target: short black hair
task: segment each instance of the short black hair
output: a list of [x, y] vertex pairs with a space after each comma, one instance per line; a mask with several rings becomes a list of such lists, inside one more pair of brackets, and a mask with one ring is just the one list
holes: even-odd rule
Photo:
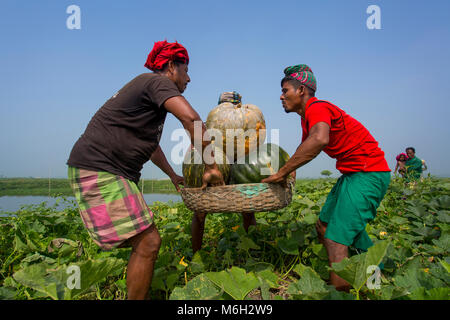
[[405, 151], [407, 152], [408, 150], [412, 150], [415, 154], [415, 148], [411, 147], [408, 147], [408, 149], [407, 147]]
[[286, 75], [281, 81], [281, 85], [282, 87], [285, 82], [288, 82], [292, 84], [295, 90], [297, 90], [300, 86], [304, 85], [308, 92], [308, 94], [312, 97], [316, 96], [315, 95], [315, 91], [309, 87], [304, 84], [303, 84], [298, 80], [288, 75]]

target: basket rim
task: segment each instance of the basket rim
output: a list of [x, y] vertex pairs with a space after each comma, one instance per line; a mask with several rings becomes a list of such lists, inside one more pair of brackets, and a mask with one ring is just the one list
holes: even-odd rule
[[248, 186], [249, 187], [259, 185], [263, 185], [266, 187], [280, 187], [284, 189], [291, 189], [290, 185], [292, 184], [292, 189], [294, 186], [295, 181], [293, 178], [287, 180], [287, 184], [285, 188], [279, 183], [261, 183], [263, 182], [255, 183], [235, 184], [231, 184], [219, 186], [209, 186], [204, 189], [200, 187], [185, 187], [181, 188], [181, 191], [196, 193], [197, 192], [201, 192], [217, 190], [217, 191], [224, 190], [237, 187], [237, 186], [244, 187]]

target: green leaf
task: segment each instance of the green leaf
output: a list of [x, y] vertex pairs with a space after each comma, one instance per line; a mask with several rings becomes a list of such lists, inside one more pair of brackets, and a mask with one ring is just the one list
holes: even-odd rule
[[171, 230], [172, 231], [176, 230], [180, 228], [180, 223], [178, 222], [170, 222], [172, 223], [168, 223], [162, 226], [161, 229]]
[[166, 268], [162, 267], [163, 268], [158, 268], [154, 270], [154, 273], [152, 278], [151, 289], [155, 290], [159, 290], [166, 291], [166, 287], [165, 280], [167, 276], [167, 272]]
[[318, 275], [323, 279], [329, 280], [329, 264], [328, 260], [317, 258], [319, 257], [315, 257], [310, 259], [311, 266]]
[[204, 274], [200, 274], [191, 280], [183, 287], [176, 287], [172, 292], [168, 300], [214, 300], [219, 298], [223, 293], [223, 291], [219, 290]]
[[450, 196], [448, 195], [443, 195], [437, 199], [442, 209], [450, 209]]
[[262, 225], [269, 226], [269, 224], [266, 219], [262, 218], [258, 218], [256, 221], [257, 225]]
[[293, 217], [292, 213], [288, 211], [285, 211], [282, 215], [278, 217], [276, 221], [279, 222], [288, 222], [292, 221]]
[[31, 264], [36, 263], [43, 262], [49, 265], [53, 264], [57, 262], [55, 259], [42, 255], [39, 253], [35, 253], [35, 254], [27, 256], [26, 258], [22, 259], [20, 265], [23, 267], [25, 267]]
[[260, 281], [260, 288], [261, 296], [263, 300], [269, 300], [271, 299], [270, 288], [269, 284], [266, 282], [259, 279]]
[[442, 223], [436, 223], [437, 227], [438, 226], [442, 233], [449, 234], [450, 234], [450, 224]]
[[323, 260], [327, 260], [328, 262], [328, 255], [326, 249], [323, 245], [319, 243], [320, 244], [314, 244], [312, 247], [312, 249], [313, 253], [321, 259]]
[[411, 230], [413, 232], [426, 238], [430, 238], [435, 237], [439, 235], [439, 233], [438, 231], [428, 227], [421, 227], [419, 228], [415, 228]]
[[370, 300], [393, 300], [408, 295], [409, 293], [406, 289], [393, 286], [394, 285], [382, 285], [380, 289], [373, 290], [369, 291], [366, 291], [366, 294]]
[[282, 238], [277, 240], [278, 247], [286, 254], [291, 255], [298, 255], [299, 253], [299, 249], [298, 251], [299, 245], [298, 241], [295, 240], [297, 239], [291, 238]]
[[172, 290], [175, 286], [175, 284], [178, 280], [180, 275], [180, 271], [178, 270], [173, 270], [169, 271], [167, 276], [165, 280], [166, 286], [166, 287], [168, 290]]
[[308, 270], [316, 274], [317, 277], [319, 277], [319, 276], [311, 267], [303, 265], [302, 263], [298, 263], [293, 269], [293, 271], [297, 273], [300, 277], [302, 277], [305, 271]]
[[303, 204], [308, 208], [310, 208], [314, 206], [315, 204], [316, 203], [312, 201], [307, 197], [306, 196], [304, 197], [303, 198], [298, 200], [299, 203]]
[[256, 276], [261, 280], [267, 283], [270, 287], [271, 288], [277, 288], [278, 286], [279, 277], [273, 272], [269, 269], [266, 269], [258, 272], [256, 272]]
[[432, 240], [433, 244], [440, 248], [441, 248], [448, 252], [448, 251], [450, 247], [450, 235], [446, 234], [443, 234], [438, 240], [434, 239]]
[[189, 263], [189, 267], [190, 267], [192, 272], [195, 273], [200, 273], [205, 271], [205, 266], [202, 258], [201, 251], [197, 251], [194, 255], [191, 262]]
[[114, 282], [114, 283], [120, 291], [124, 292], [128, 292], [127, 291], [126, 279], [120, 279]]
[[155, 270], [159, 268], [164, 268], [169, 265], [170, 265], [174, 258], [173, 252], [169, 252], [165, 251], [167, 252], [162, 252], [158, 255], [158, 259], [156, 260], [154, 268]]
[[308, 213], [304, 216], [303, 220], [306, 224], [311, 225], [316, 224], [318, 218], [317, 214], [312, 213]]
[[248, 272], [252, 272], [257, 273], [261, 271], [263, 271], [267, 269], [271, 271], [273, 271], [274, 268], [272, 264], [266, 262], [258, 261], [255, 260], [251, 258], [248, 258], [244, 266], [245, 270]]
[[[430, 275], [441, 280], [448, 286], [450, 286], [450, 273], [447, 271], [445, 266], [441, 263], [432, 263], [429, 269], [428, 270]], [[441, 261], [445, 263], [447, 262], [440, 260]]]
[[13, 288], [4, 287], [0, 287], [0, 300], [13, 300], [16, 296], [18, 292]]
[[305, 269], [302, 276], [298, 281], [291, 284], [288, 288], [288, 293], [293, 295], [301, 299], [322, 299], [329, 294], [330, 288], [317, 274], [309, 269]]
[[[90, 260], [72, 264], [69, 266], [64, 265], [54, 269], [44, 263], [35, 264], [17, 271], [13, 276], [15, 280], [25, 286], [45, 294], [55, 300], [64, 299], [71, 299], [90, 290], [91, 286], [109, 276], [117, 275], [121, 273], [125, 265], [125, 261], [113, 258]], [[79, 289], [75, 286], [72, 290], [68, 287], [74, 273], [69, 272], [68, 267], [75, 266], [79, 267]]]
[[450, 264], [443, 260], [439, 259], [440, 264], [444, 267], [447, 272], [450, 273]]
[[31, 227], [31, 228], [34, 232], [44, 234], [46, 230], [45, 226], [37, 220], [36, 219]]
[[33, 252], [40, 251], [40, 249], [39, 242], [36, 243], [32, 233], [28, 234], [24, 234], [21, 230], [16, 230], [15, 239], [15, 250], [21, 252]]
[[[111, 258], [105, 259], [100, 259], [84, 261], [79, 263], [74, 264], [80, 267], [80, 276], [81, 284], [80, 289], [73, 288], [70, 292], [70, 299], [89, 291], [90, 287], [95, 284], [103, 280], [109, 276], [117, 276], [121, 274], [123, 270], [126, 265], [126, 261], [121, 259]], [[66, 273], [67, 269], [64, 270]]]
[[409, 196], [415, 193], [414, 192], [414, 191], [410, 189], [404, 189], [403, 194], [407, 196]]
[[247, 251], [251, 249], [259, 250], [261, 248], [253, 242], [253, 240], [247, 237], [241, 237], [240, 239], [240, 243], [238, 244], [237, 248], [244, 251]]
[[62, 269], [50, 271], [48, 265], [44, 263], [38, 263], [40, 264], [35, 264], [17, 271], [13, 276], [16, 281], [27, 287], [29, 287], [35, 290], [43, 293], [47, 296], [55, 300], [64, 299], [66, 295], [65, 279], [67, 278]]
[[232, 251], [229, 249], [227, 249], [224, 254], [223, 257], [222, 261], [223, 265], [227, 265], [229, 266], [233, 264]]
[[423, 287], [419, 287], [421, 288], [418, 288], [408, 296], [410, 299], [415, 300], [450, 300], [450, 288], [446, 287], [440, 288], [434, 288], [427, 290]]
[[322, 299], [327, 300], [355, 300], [355, 296], [350, 293], [339, 291], [331, 289], [331, 290], [328, 295], [327, 295]]
[[379, 241], [366, 252], [352, 257], [343, 259], [341, 262], [332, 264], [332, 270], [339, 276], [348, 282], [355, 289], [359, 291], [371, 275], [368, 271], [368, 267], [373, 265], [378, 266], [382, 260], [386, 253], [389, 243], [388, 241]]
[[421, 218], [427, 215], [428, 213], [426, 211], [425, 207], [417, 205], [417, 206], [408, 207], [406, 210], [410, 212], [415, 216], [419, 218]]
[[230, 269], [225, 271], [217, 272], [210, 272], [206, 273], [207, 277], [218, 286], [221, 288], [235, 300], [242, 300], [246, 297], [249, 292], [258, 287], [259, 283], [258, 279], [253, 272], [247, 273], [246, 274], [245, 270], [237, 267], [233, 267]]
[[279, 277], [269, 269], [264, 269], [264, 270], [257, 272], [256, 275], [258, 279], [260, 282], [261, 295], [264, 300], [269, 300], [271, 299], [270, 288], [277, 288], [278, 286]]
[[437, 212], [437, 217], [436, 217], [438, 221], [445, 223], [450, 224], [450, 214], [449, 214], [445, 211], [441, 211]]
[[428, 290], [434, 288], [441, 287], [445, 287], [445, 283], [439, 279], [434, 277], [427, 273], [420, 267], [420, 263], [419, 259], [414, 259], [416, 260], [412, 262], [407, 266], [405, 271], [401, 274], [396, 275], [393, 279], [395, 284], [399, 287], [406, 288], [409, 292], [413, 292], [418, 289], [423, 287]]
[[406, 224], [410, 221], [407, 219], [402, 217], [396, 216], [395, 216], [391, 218], [390, 221], [392, 223], [400, 225]]

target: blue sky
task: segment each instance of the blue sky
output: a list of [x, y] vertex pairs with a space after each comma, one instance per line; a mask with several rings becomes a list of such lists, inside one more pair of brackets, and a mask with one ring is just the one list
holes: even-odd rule
[[[302, 139], [299, 115], [284, 113], [280, 101], [280, 82], [285, 66], [302, 63], [308, 64], [316, 75], [318, 83], [317, 97], [333, 102], [364, 124], [379, 142], [391, 168], [395, 168], [395, 155], [414, 145], [418, 156], [426, 160], [433, 175], [450, 176], [448, 140], [450, 136], [449, 116], [450, 32], [450, 1], [369, 1], [359, 0], [337, 1], [183, 1], [109, 1], [63, 0], [45, 1], [1, 0], [0, 5], [0, 135], [0, 175], [11, 177], [65, 177], [67, 158], [74, 143], [82, 133], [91, 117], [106, 100], [136, 75], [148, 71], [143, 65], [156, 40], [180, 41], [190, 53], [189, 73], [192, 80], [184, 95], [204, 120], [215, 105], [221, 92], [236, 90], [243, 96], [243, 102], [255, 104], [264, 112], [267, 128], [280, 130], [280, 145], [292, 155]], [[334, 160], [323, 154], [297, 171], [298, 177], [319, 177], [321, 171], [327, 169], [338, 175]], [[170, 141], [170, 133], [182, 125], [169, 114], [160, 144], [168, 156], [177, 142]], [[73, 3], [81, 8], [81, 30], [68, 30], [66, 8]], [[366, 26], [368, 5], [378, 5], [381, 10], [381, 30], [369, 30]], [[142, 172], [144, 178], [163, 178], [164, 174], [148, 161]], [[181, 166], [173, 166], [180, 174]]]

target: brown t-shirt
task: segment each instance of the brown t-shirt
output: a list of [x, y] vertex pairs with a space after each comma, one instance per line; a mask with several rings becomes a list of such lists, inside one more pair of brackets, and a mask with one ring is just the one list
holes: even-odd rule
[[145, 162], [149, 160], [152, 154], [159, 144], [167, 112], [163, 105], [166, 100], [172, 97], [182, 95], [172, 80], [166, 77], [155, 73], [144, 73], [133, 79], [108, 100], [96, 113], [90, 121], [85, 131], [75, 144], [67, 161], [68, 165], [84, 169], [98, 171], [105, 171], [122, 176], [137, 183], [140, 177], [140, 172]]

